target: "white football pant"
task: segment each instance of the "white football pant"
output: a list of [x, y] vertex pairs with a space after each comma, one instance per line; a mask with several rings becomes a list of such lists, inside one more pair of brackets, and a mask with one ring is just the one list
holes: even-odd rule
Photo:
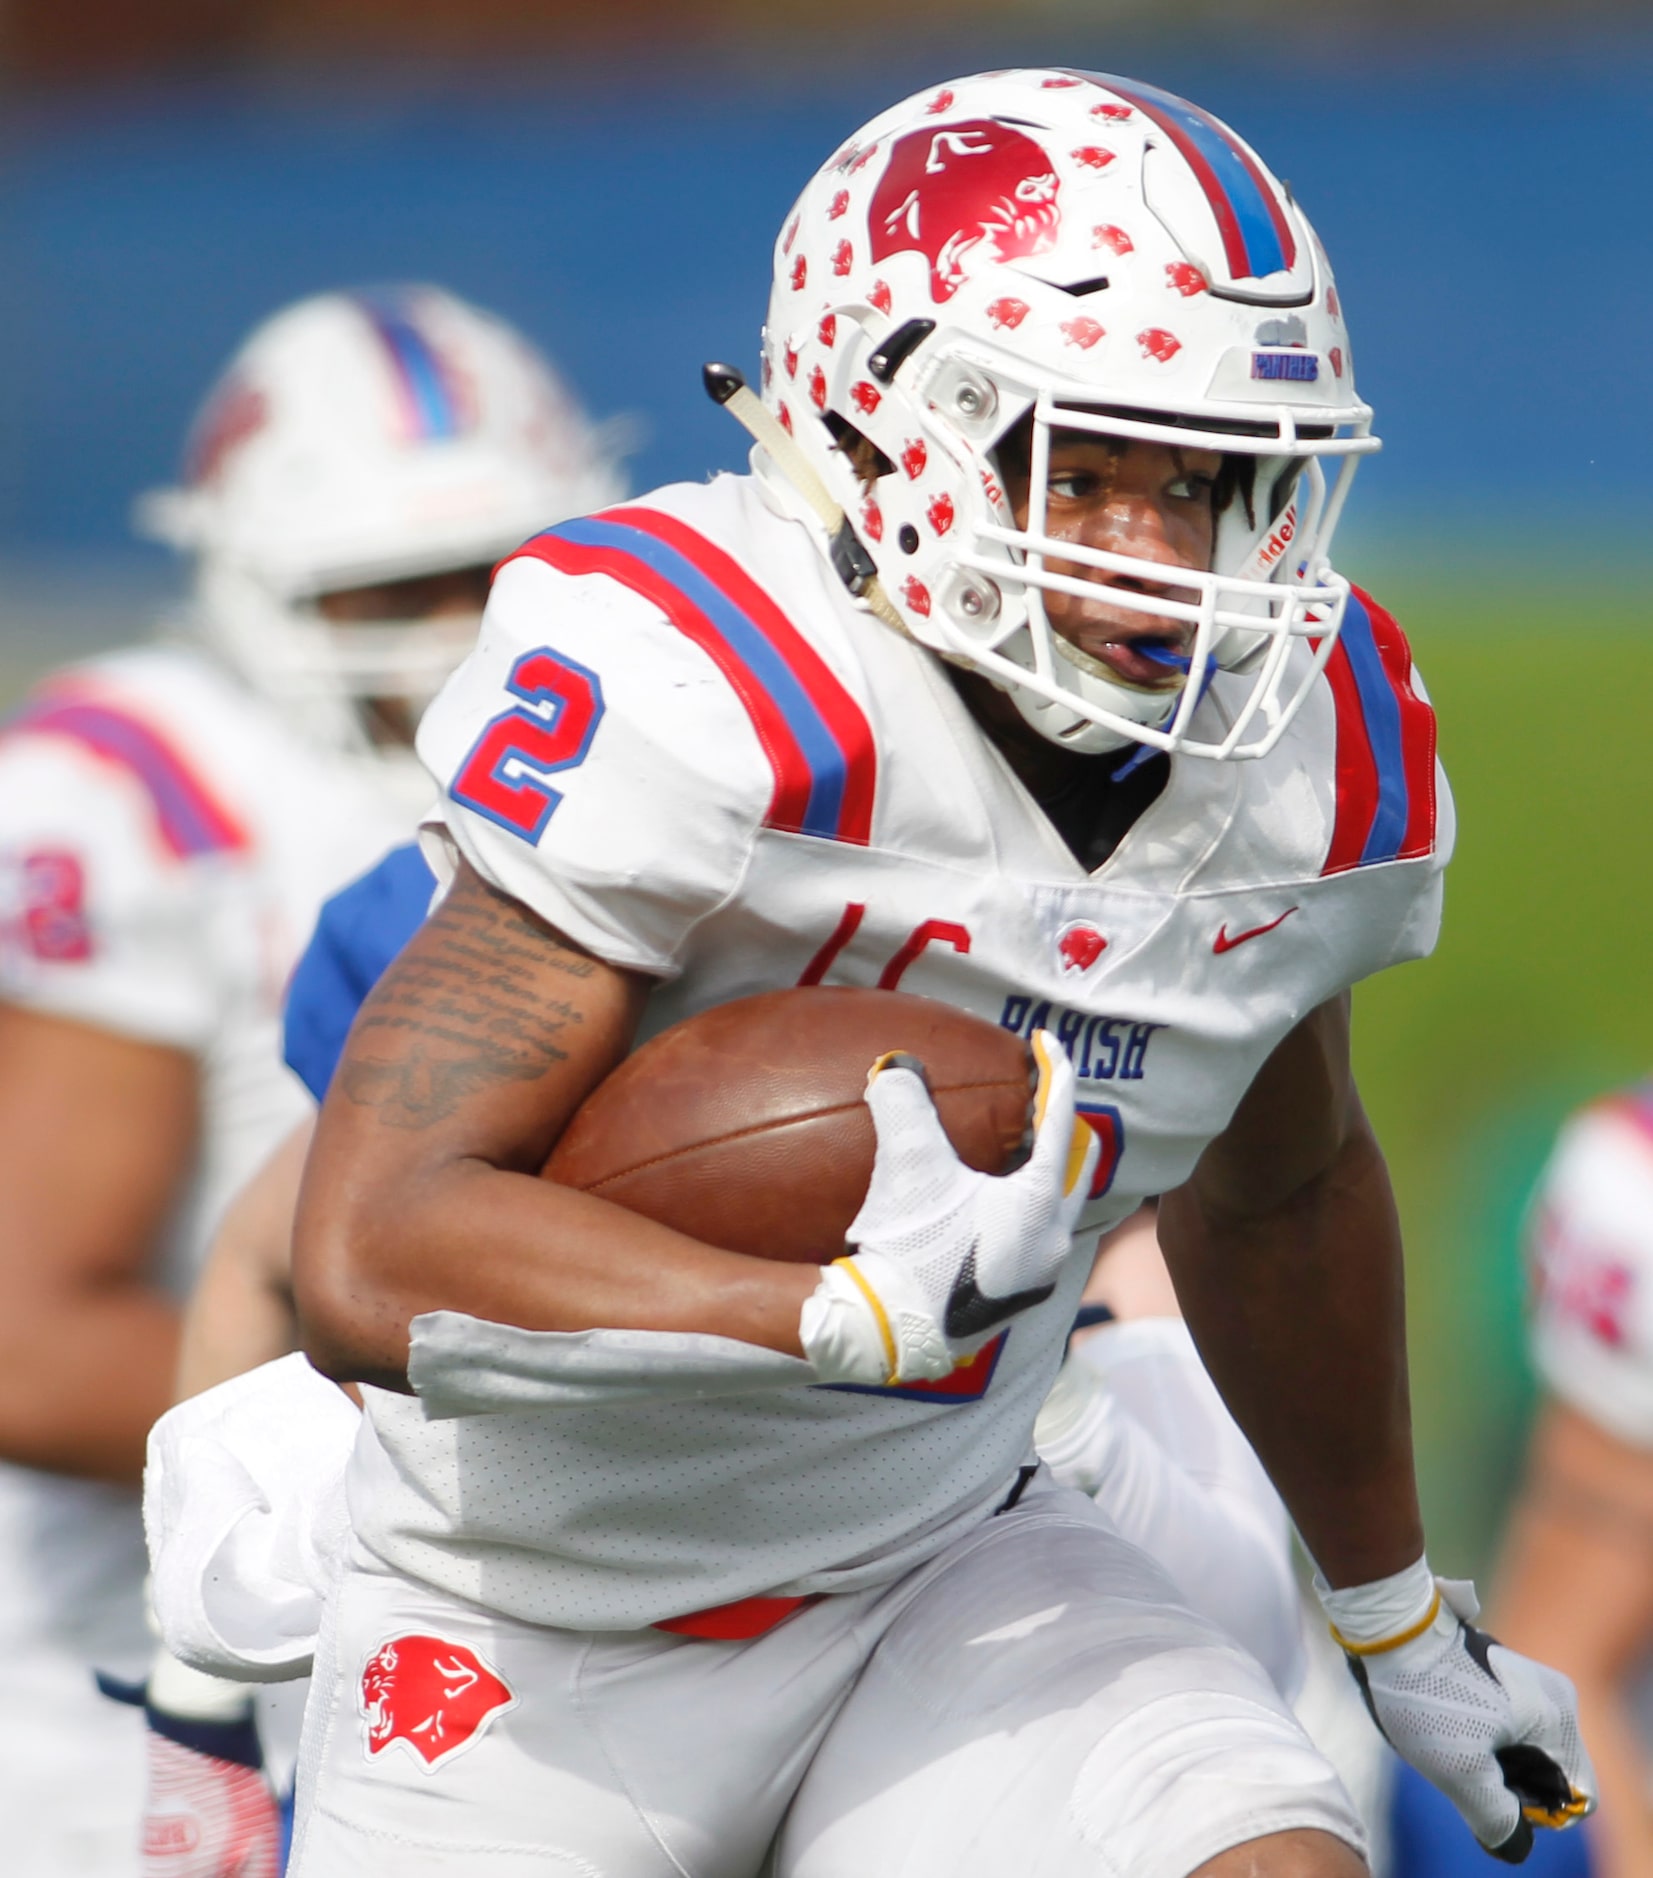
[[1256, 1662], [1179, 1600], [1162, 1570], [1115, 1532], [1085, 1497], [1038, 1481], [1023, 1500], [892, 1586], [818, 1601], [750, 1642], [713, 1642], [655, 1631], [576, 1633], [511, 1620], [391, 1574], [358, 1551], [329, 1604], [305, 1724], [292, 1878], [545, 1878], [864, 1878], [870, 1871], [929, 1878], [1182, 1878], [1227, 1846], [1294, 1828], [1319, 1828], [1361, 1849], [1362, 1827], [1343, 1789]]

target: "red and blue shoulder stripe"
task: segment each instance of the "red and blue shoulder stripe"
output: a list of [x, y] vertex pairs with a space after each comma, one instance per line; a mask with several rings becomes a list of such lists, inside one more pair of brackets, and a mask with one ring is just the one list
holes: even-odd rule
[[123, 770], [143, 787], [153, 809], [160, 838], [170, 853], [179, 858], [245, 850], [253, 844], [245, 827], [220, 801], [190, 763], [158, 729], [111, 699], [64, 690], [44, 692], [0, 727], [0, 734], [49, 735], [69, 740], [102, 761]]
[[1412, 657], [1405, 635], [1392, 616], [1356, 588], [1350, 594], [1339, 639], [1325, 669], [1336, 711], [1336, 802], [1334, 827], [1322, 877], [1362, 866], [1420, 857], [1433, 851], [1436, 832], [1436, 720], [1432, 708], [1412, 687]]
[[776, 830], [868, 845], [877, 779], [877, 750], [871, 726], [862, 708], [777, 604], [731, 556], [687, 524], [660, 511], [631, 505], [561, 524], [535, 537], [513, 556], [537, 558], [567, 574], [603, 574], [653, 603], [716, 663], [745, 709], [771, 766], [775, 782], [765, 824]]

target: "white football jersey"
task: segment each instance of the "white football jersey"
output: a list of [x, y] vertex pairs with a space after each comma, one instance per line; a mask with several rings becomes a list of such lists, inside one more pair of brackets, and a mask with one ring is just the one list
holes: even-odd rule
[[1532, 1274], [1532, 1351], [1540, 1376], [1556, 1395], [1628, 1443], [1653, 1448], [1653, 1085], [1640, 1085], [1591, 1104], [1567, 1122], [1543, 1175], [1528, 1221]]
[[[1233, 765], [1184, 759], [1105, 865], [1087, 874], [960, 701], [943, 665], [851, 603], [797, 523], [774, 511], [751, 478], [725, 476], [548, 530], [498, 575], [478, 647], [426, 717], [420, 751], [446, 791], [446, 840], [489, 881], [605, 960], [656, 976], [645, 1035], [734, 997], [799, 984], [883, 986], [943, 999], [1021, 1034], [1053, 1029], [1078, 1065], [1080, 1106], [1104, 1141], [1091, 1203], [1064, 1283], [943, 1384], [875, 1389], [812, 1387], [806, 1364], [723, 1341], [593, 1331], [563, 1338], [486, 1330], [449, 1315], [416, 1321], [413, 1400], [374, 1392], [351, 1480], [352, 1517], [368, 1545], [402, 1571], [528, 1620], [595, 1628], [632, 1626], [758, 1594], [847, 1590], [894, 1577], [994, 1509], [1026, 1457], [1100, 1229], [1185, 1178], [1275, 1045], [1314, 1007], [1372, 971], [1431, 949], [1452, 825], [1429, 712], [1398, 627], [1357, 601], [1324, 681], [1269, 759]], [[541, 1376], [543, 1408], [488, 1393], [487, 1366]], [[1232, 710], [1232, 681], [1217, 675], [1199, 709], [1218, 733]]]
[[[324, 898], [406, 833], [406, 808], [376, 786], [366, 763], [331, 759], [296, 738], [269, 707], [194, 648], [154, 646], [118, 653], [59, 672], [0, 729], [0, 999], [190, 1053], [201, 1068], [201, 1130], [196, 1171], [157, 1257], [157, 1281], [182, 1296], [226, 1201], [310, 1103], [281, 1060], [279, 1022], [283, 988]], [[0, 1641], [49, 1636], [101, 1666], [137, 1671], [152, 1650], [141, 1623], [140, 1588], [146, 1567], [135, 1491], [0, 1465]]]

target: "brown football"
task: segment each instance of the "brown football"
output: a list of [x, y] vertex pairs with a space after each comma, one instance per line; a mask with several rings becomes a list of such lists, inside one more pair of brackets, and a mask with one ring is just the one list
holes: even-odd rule
[[863, 1097], [868, 1070], [885, 1052], [902, 1051], [922, 1061], [945, 1130], [964, 1162], [985, 1173], [1005, 1173], [1023, 1157], [1030, 1129], [1031, 1052], [1017, 1035], [944, 1003], [898, 992], [814, 986], [766, 993], [717, 1006], [650, 1039], [595, 1089], [573, 1118], [544, 1169], [545, 1177], [602, 1197], [716, 1246], [769, 1259], [824, 1263], [838, 1256], [870, 1180], [876, 1138]]

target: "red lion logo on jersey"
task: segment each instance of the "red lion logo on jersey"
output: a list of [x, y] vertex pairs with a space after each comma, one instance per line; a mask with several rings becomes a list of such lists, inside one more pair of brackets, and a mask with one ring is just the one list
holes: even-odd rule
[[1107, 948], [1109, 941], [1094, 927], [1085, 923], [1075, 923], [1063, 929], [1058, 938], [1057, 951], [1064, 973], [1088, 971]]
[[1046, 151], [1029, 136], [1001, 122], [975, 120], [912, 132], [896, 141], [869, 207], [871, 258], [876, 262], [898, 252], [917, 250], [930, 262], [932, 298], [939, 303], [947, 301], [965, 281], [978, 249], [996, 262], [1036, 255], [1055, 245], [1060, 225], [1059, 182]]
[[383, 1644], [368, 1660], [361, 1677], [360, 1710], [367, 1723], [366, 1744], [370, 1757], [401, 1741], [432, 1769], [475, 1742], [495, 1715], [515, 1705], [516, 1695], [467, 1647], [417, 1633], [398, 1637]]

